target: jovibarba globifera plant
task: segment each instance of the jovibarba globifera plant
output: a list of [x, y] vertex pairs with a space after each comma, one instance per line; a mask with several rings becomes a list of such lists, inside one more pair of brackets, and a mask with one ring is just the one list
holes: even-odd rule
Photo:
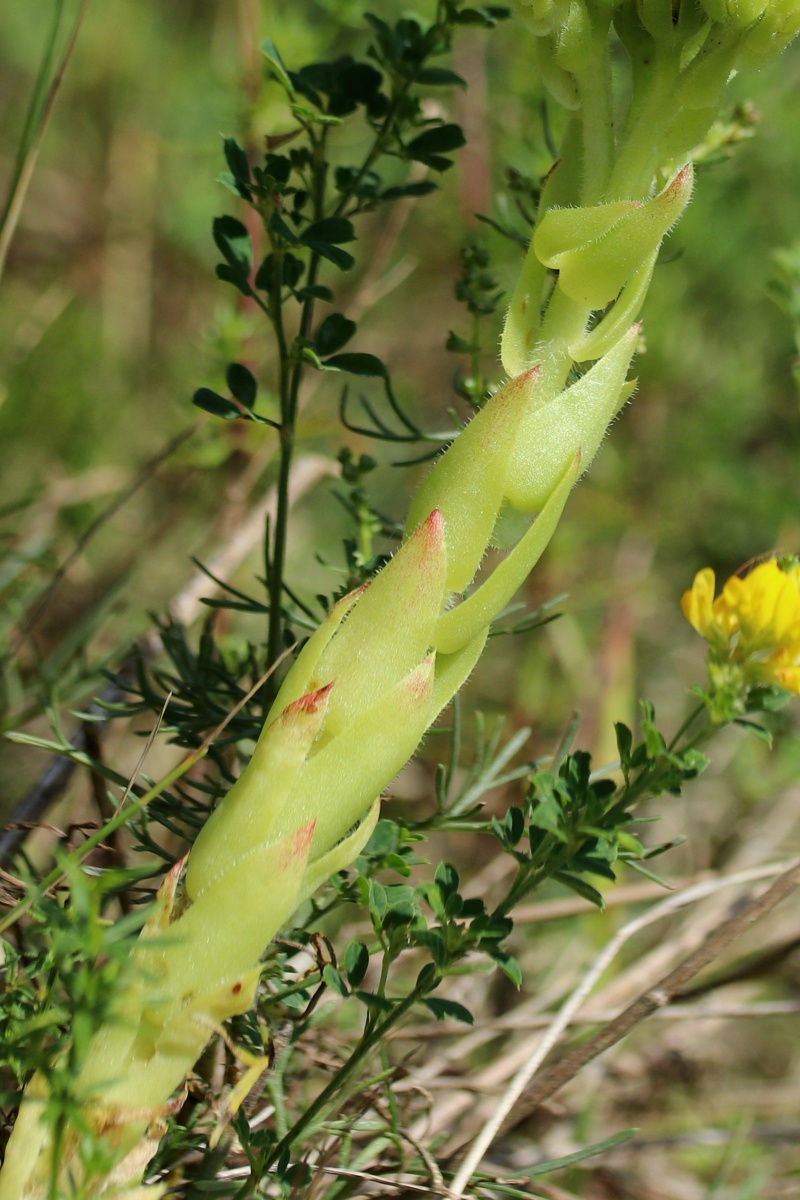
[[[628, 376], [639, 333], [638, 321], [663, 240], [686, 209], [693, 187], [692, 152], [713, 125], [730, 72], [759, 65], [781, 51], [800, 29], [798, 1], [520, 0], [515, 18], [532, 34], [525, 47], [554, 100], [569, 114], [557, 161], [542, 188], [527, 256], [508, 310], [502, 340], [503, 383], [440, 455], [412, 500], [399, 550], [375, 576], [340, 598], [307, 639], [272, 697], [252, 759], [197, 836], [189, 855], [168, 871], [132, 952], [127, 985], [80, 1047], [68, 1107], [54, 1120], [53, 1074], [45, 1066], [29, 1081], [0, 1177], [0, 1199], [164, 1194], [166, 1183], [139, 1184], [158, 1143], [159, 1125], [215, 1030], [252, 1006], [260, 978], [259, 957], [299, 905], [362, 853], [378, 822], [380, 795], [471, 672], [492, 628], [542, 554], [571, 492], [634, 386]], [[354, 217], [394, 197], [431, 191], [429, 179], [386, 187], [376, 167], [386, 152], [441, 172], [463, 138], [456, 126], [424, 114], [413, 88], [459, 82], [451, 71], [427, 65], [461, 23], [491, 26], [507, 12], [441, 0], [434, 21], [369, 19], [374, 36], [369, 62], [342, 59], [292, 72], [269, 41], [264, 54], [297, 123], [293, 132], [276, 137], [257, 164], [230, 138], [226, 143], [229, 186], [262, 222], [270, 250], [256, 266], [246, 225], [231, 216], [218, 219], [213, 235], [224, 259], [217, 274], [257, 304], [273, 328], [278, 356], [278, 414], [258, 414], [256, 378], [241, 364], [230, 365], [228, 397], [201, 388], [194, 402], [219, 416], [248, 418], [276, 427], [279, 443], [278, 506], [269, 544], [267, 666], [276, 664], [295, 618], [284, 581], [290, 472], [301, 382], [310, 370], [382, 379], [400, 441], [419, 441], [423, 435], [398, 406], [385, 367], [369, 354], [342, 352], [356, 328], [343, 314], [315, 315], [334, 295], [320, 279], [323, 268], [349, 269]], [[703, 768], [697, 747], [720, 716], [709, 707], [705, 731], [667, 746], [646, 711], [644, 744], [634, 747], [628, 730], [618, 730], [624, 785], [592, 781], [586, 756], [570, 755], [533, 779], [526, 809], [515, 808], [489, 829], [518, 865], [514, 884], [494, 914], [458, 896], [457, 877], [445, 869], [423, 894], [438, 923], [432, 934], [412, 906], [400, 940], [430, 947], [432, 959], [401, 1004], [377, 997], [361, 1050], [375, 1046], [392, 1021], [429, 996], [456, 960], [477, 947], [503, 964], [507, 915], [516, 900], [549, 877], [591, 893], [583, 874], [611, 874], [615, 858], [642, 856], [627, 828], [631, 805], [646, 792], [676, 788]], [[360, 108], [375, 135], [364, 161], [329, 172], [328, 143], [334, 129]], [[690, 619], [715, 649], [732, 606], [711, 607], [704, 576], [685, 604]], [[262, 1171], [288, 1171], [292, 1143], [313, 1119], [307, 1115], [251, 1162]], [[629, 82], [625, 102], [612, 86], [612, 36], [628, 52]], [[522, 530], [502, 559], [485, 557], [506, 523]], [[363, 978], [358, 951], [351, 959], [351, 985]], [[767, 685], [784, 689], [788, 676], [771, 669]], [[724, 714], [729, 721], [748, 711], [746, 700]], [[328, 1099], [327, 1089], [309, 1111], [316, 1117]], [[742, 675], [742, 695], [759, 691]]]

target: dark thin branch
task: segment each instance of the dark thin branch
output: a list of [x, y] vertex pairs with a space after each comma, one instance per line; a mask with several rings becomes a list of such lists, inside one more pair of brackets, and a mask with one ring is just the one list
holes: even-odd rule
[[[0, 833], [0, 864], [5, 863], [22, 844], [30, 832], [65, 791], [78, 765], [74, 758], [58, 755], [30, 790], [16, 805], [9, 816], [7, 825]], [[108, 706], [121, 702], [126, 692], [120, 682], [114, 681], [106, 684], [88, 711], [89, 716], [102, 719], [83, 722], [68, 741], [73, 750], [90, 753], [92, 740], [98, 744], [110, 721]], [[119, 679], [125, 679], [133, 670], [132, 662], [122, 668]]]

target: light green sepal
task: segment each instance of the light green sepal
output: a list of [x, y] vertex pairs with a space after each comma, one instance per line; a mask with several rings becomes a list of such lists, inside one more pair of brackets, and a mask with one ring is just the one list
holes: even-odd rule
[[295, 908], [295, 898], [306, 868], [314, 826], [311, 820], [292, 822], [292, 830], [275, 842], [241, 849], [240, 854], [221, 874], [206, 883], [197, 900], [171, 925], [167, 935], [171, 944], [145, 943], [141, 955], [144, 968], [154, 976], [152, 995], [161, 1001], [154, 1011], [162, 1021], [162, 1006], [183, 1006], [195, 995], [219, 983], [229, 975], [248, 970]]
[[343, 729], [411, 671], [427, 655], [431, 642], [431, 632], [444, 604], [447, 559], [444, 518], [431, 506], [425, 513], [425, 520], [363, 592], [355, 608], [321, 656], [317, 669], [322, 682], [334, 682], [325, 720], [325, 737], [329, 738]]
[[537, 257], [532, 242], [527, 252], [523, 267], [507, 312], [501, 339], [501, 360], [504, 369], [511, 378], [529, 369], [533, 364], [540, 327], [542, 296], [547, 270]]
[[315, 670], [323, 651], [343, 620], [361, 597], [367, 586], [363, 585], [349, 593], [336, 602], [322, 622], [306, 642], [285, 678], [271, 709], [261, 735], [262, 739], [270, 725], [288, 705], [302, 696], [319, 688], [320, 682], [315, 676]]
[[642, 207], [642, 202], [635, 200], [621, 200], [592, 206], [561, 208], [550, 208], [538, 224], [533, 239], [535, 251], [540, 262], [548, 267], [558, 269], [564, 256], [572, 252], [580, 251], [606, 237], [627, 218]]
[[230, 974], [222, 981], [196, 995], [169, 1016], [156, 1038], [152, 1054], [145, 1058], [129, 1062], [129, 1075], [102, 1095], [105, 1106], [116, 1104], [128, 1109], [157, 1112], [191, 1069], [210, 1038], [225, 1020], [247, 1011], [252, 1005], [260, 975], [260, 966], [256, 965], [245, 971]]
[[409, 531], [433, 509], [440, 511], [444, 519], [447, 551], [447, 590], [462, 592], [471, 581], [479, 565], [491, 536], [503, 496], [503, 487], [507, 465], [524, 412], [537, 403], [536, 385], [537, 367], [505, 384], [463, 430], [448, 449], [438, 460], [418, 491], [412, 503], [406, 527]]
[[684, 167], [659, 195], [645, 202], [620, 201], [591, 208], [549, 210], [533, 237], [537, 255], [546, 266], [559, 270], [559, 284], [564, 293], [575, 301], [594, 309], [602, 309], [613, 301], [629, 278], [657, 248], [664, 236], [681, 215], [690, 198], [692, 186], [691, 165]]
[[238, 780], [207, 821], [196, 840], [189, 857], [185, 878], [186, 892], [191, 899], [196, 899], [207, 885], [244, 853], [275, 838], [279, 819], [299, 769], [319, 732], [328, 707], [331, 689], [321, 689], [292, 702], [260, 737], [251, 760]]
[[433, 721], [461, 687], [473, 670], [482, 652], [489, 634], [488, 624], [482, 631], [461, 649], [452, 653], [437, 654], [432, 707], [431, 721]]
[[312, 818], [316, 819], [312, 848], [313, 858], [334, 847], [360, 818], [367, 807], [414, 753], [430, 721], [435, 656], [429, 655], [403, 679], [388, 690], [308, 759], [299, 773], [292, 794], [281, 818], [287, 829]]
[[647, 294], [658, 254], [657, 248], [639, 269], [630, 278], [611, 309], [601, 321], [578, 341], [569, 346], [569, 351], [575, 361], [579, 363], [598, 359], [609, 352], [635, 321], [639, 314]]
[[485, 582], [468, 598], [441, 618], [437, 628], [434, 643], [438, 652], [448, 655], [464, 647], [495, 619], [507, 605], [543, 552], [551, 538], [580, 468], [580, 455], [578, 453], [539, 515], [511, 552], [498, 564]]
[[576, 452], [580, 448], [582, 469], [588, 468], [606, 432], [608, 425], [620, 408], [625, 377], [634, 351], [638, 329], [634, 325], [604, 357], [576, 382], [542, 407], [525, 415], [509, 465], [504, 491], [512, 507], [524, 512], [540, 511], [568, 468]]
[[381, 803], [379, 797], [373, 803], [356, 828], [330, 850], [317, 859], [308, 863], [296, 900], [298, 907], [333, 875], [351, 864], [369, 840], [380, 816]]

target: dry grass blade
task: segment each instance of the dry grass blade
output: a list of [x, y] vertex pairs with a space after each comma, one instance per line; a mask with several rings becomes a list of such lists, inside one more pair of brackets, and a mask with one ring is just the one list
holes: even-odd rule
[[[459, 1198], [494, 1139], [536, 1108], [573, 1077], [588, 1062], [617, 1041], [654, 1011], [669, 1003], [696, 974], [716, 957], [735, 937], [785, 899], [800, 883], [800, 861], [757, 868], [695, 886], [668, 898], [622, 928], [599, 956], [563, 1006], [533, 1054], [513, 1078], [492, 1115], [479, 1134], [453, 1180], [452, 1190]], [[627, 941], [642, 929], [686, 904], [694, 902], [724, 888], [776, 876], [777, 879], [766, 892], [752, 899], [719, 925], [698, 949], [584, 1044], [551, 1069], [525, 1097], [522, 1104], [518, 1103], [536, 1073], [602, 975]]]

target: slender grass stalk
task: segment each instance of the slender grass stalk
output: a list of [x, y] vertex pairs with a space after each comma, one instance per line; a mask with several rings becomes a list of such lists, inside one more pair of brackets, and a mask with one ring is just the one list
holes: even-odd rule
[[45, 132], [78, 37], [90, 0], [82, 0], [61, 53], [56, 54], [62, 28], [66, 0], [56, 0], [32, 95], [19, 143], [7, 195], [0, 218], [0, 280], [3, 274], [10, 245], [19, 221]]

